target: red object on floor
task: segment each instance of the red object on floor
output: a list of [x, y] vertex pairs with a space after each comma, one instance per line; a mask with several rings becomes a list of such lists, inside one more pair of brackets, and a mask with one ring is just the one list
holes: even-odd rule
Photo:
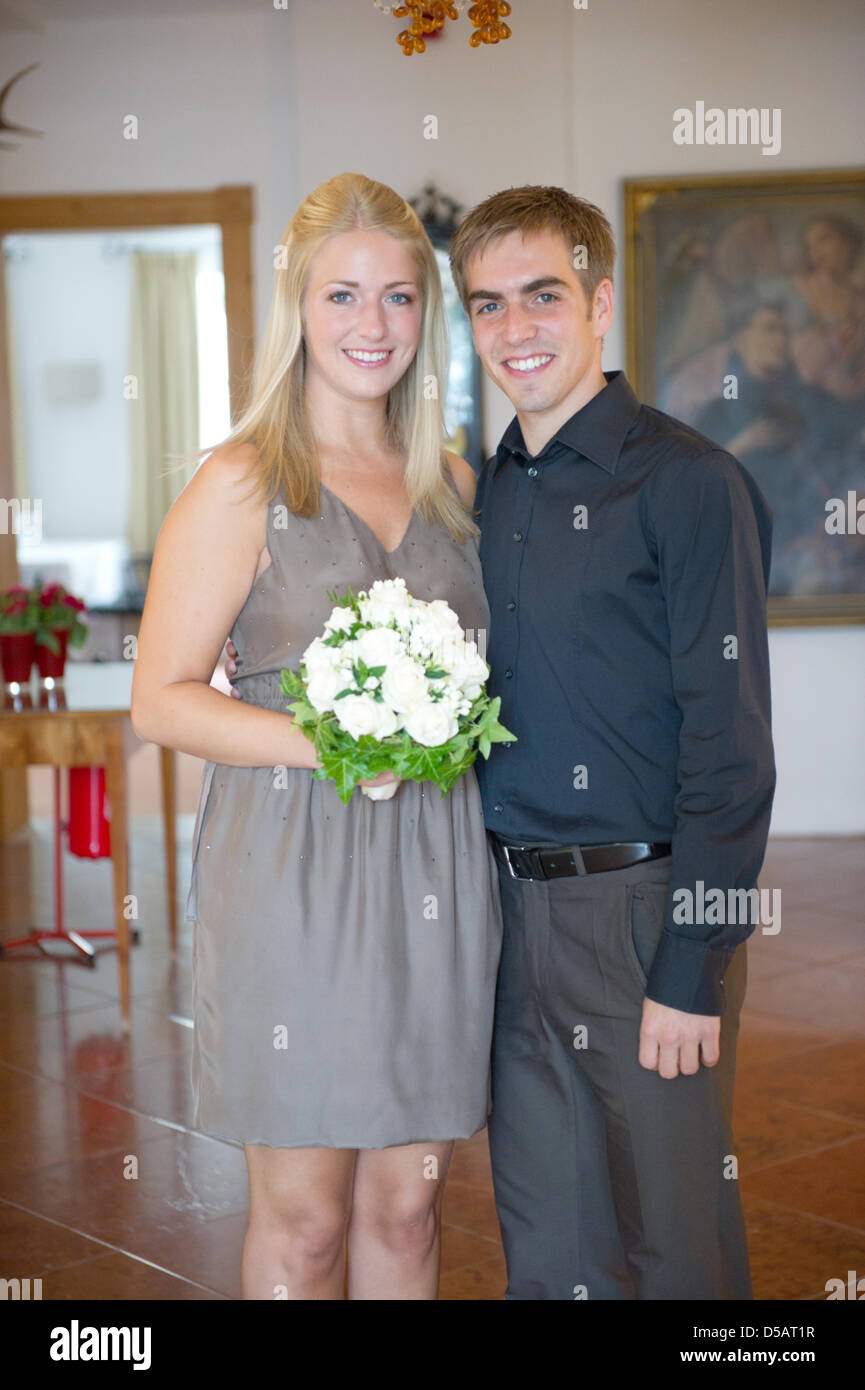
[[105, 769], [100, 767], [71, 767], [69, 771], [69, 796], [68, 847], [70, 852], [80, 857], [96, 858], [110, 857], [110, 822], [106, 814]]

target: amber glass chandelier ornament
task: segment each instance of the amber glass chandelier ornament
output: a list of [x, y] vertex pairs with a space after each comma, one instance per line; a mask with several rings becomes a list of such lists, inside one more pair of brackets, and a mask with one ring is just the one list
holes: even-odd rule
[[397, 41], [406, 56], [410, 56], [414, 52], [423, 53], [426, 47], [424, 35], [436, 34], [444, 28], [446, 19], [456, 20], [458, 12], [454, 4], [447, 0], [434, 0], [434, 3], [407, 3], [393, 7], [392, 12], [395, 18], [410, 18], [410, 26], [397, 35]]
[[471, 47], [478, 47], [481, 43], [494, 44], [511, 36], [511, 30], [505, 21], [505, 17], [511, 15], [511, 5], [505, 0], [486, 0], [486, 3], [476, 3], [471, 6], [468, 12], [474, 31], [470, 38]]
[[375, 7], [383, 13], [410, 20], [410, 24], [395, 37], [406, 57], [426, 50], [425, 37], [435, 37], [444, 29], [447, 19], [456, 20], [461, 10], [467, 9], [473, 29], [470, 38], [471, 47], [496, 43], [511, 36], [511, 29], [504, 20], [511, 12], [511, 5], [505, 0], [488, 0], [468, 6], [468, 0], [429, 0], [425, 3], [413, 3], [409, 0], [404, 3], [393, 5], [374, 0]]

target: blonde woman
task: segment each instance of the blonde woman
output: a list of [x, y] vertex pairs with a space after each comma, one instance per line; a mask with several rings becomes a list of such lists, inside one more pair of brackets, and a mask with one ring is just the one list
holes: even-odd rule
[[[278, 672], [294, 666], [331, 611], [326, 591], [368, 588], [374, 580], [402, 576], [415, 596], [448, 600], [467, 629], [489, 627], [472, 508], [475, 479], [466, 462], [444, 452], [441, 404], [429, 383], [446, 381], [446, 327], [435, 255], [415, 213], [393, 190], [357, 174], [342, 174], [312, 191], [289, 223], [248, 407], [225, 442], [208, 455], [171, 508], [158, 537], [141, 628], [132, 702], [132, 722], [140, 736], [206, 759], [195, 833], [187, 916], [194, 920], [195, 1123], [203, 1131], [244, 1145], [249, 1177], [250, 1218], [241, 1267], [245, 1299], [433, 1299], [437, 1295], [441, 1203], [453, 1142], [484, 1127], [489, 1105], [489, 1058], [501, 925], [498, 889], [473, 771], [445, 798], [432, 785], [404, 781], [390, 800], [373, 801], [357, 789], [344, 807], [332, 783], [314, 779], [315, 751], [286, 713]], [[237, 650], [240, 700], [228, 699], [209, 684], [228, 631]]]

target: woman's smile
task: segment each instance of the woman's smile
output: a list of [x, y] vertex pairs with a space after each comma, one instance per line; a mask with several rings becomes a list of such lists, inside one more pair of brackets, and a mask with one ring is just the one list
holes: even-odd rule
[[378, 350], [342, 349], [346, 356], [357, 365], [363, 368], [379, 368], [389, 362], [393, 354], [394, 349]]

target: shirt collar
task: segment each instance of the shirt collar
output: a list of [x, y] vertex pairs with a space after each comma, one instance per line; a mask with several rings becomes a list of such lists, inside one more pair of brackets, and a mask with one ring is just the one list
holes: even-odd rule
[[[535, 458], [542, 459], [557, 445], [564, 445], [595, 463], [609, 473], [614, 475], [624, 441], [640, 410], [640, 404], [622, 370], [604, 373], [607, 385], [561, 426]], [[505, 460], [512, 454], [524, 460], [532, 458], [525, 445], [516, 415], [506, 429], [496, 451], [493, 473], [497, 472]]]

